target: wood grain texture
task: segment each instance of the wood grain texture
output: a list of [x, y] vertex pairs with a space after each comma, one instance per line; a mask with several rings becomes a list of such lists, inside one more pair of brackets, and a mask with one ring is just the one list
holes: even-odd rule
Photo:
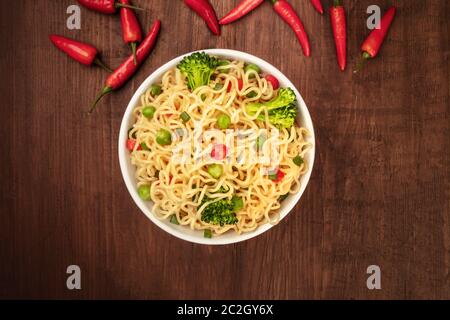
[[[163, 21], [162, 33], [155, 50], [135, 77], [119, 92], [104, 99], [94, 116], [87, 117], [84, 112], [102, 85], [105, 73], [99, 69], [88, 69], [68, 59], [52, 47], [47, 35], [59, 33], [96, 44], [108, 65], [117, 66], [130, 51], [121, 41], [120, 19], [82, 10], [82, 30], [66, 30], [66, 8], [75, 1], [34, 1], [16, 0], [0, 11], [0, 79], [2, 151], [0, 155], [1, 192], [0, 251], [0, 298], [7, 298], [244, 299], [450, 299], [450, 74], [449, 1], [377, 0], [382, 9], [396, 3], [400, 11], [381, 53], [361, 74], [341, 73], [337, 65], [328, 17], [317, 14], [308, 1], [292, 0], [292, 4], [301, 15], [312, 42], [312, 58], [304, 58], [292, 31], [273, 13], [268, 1], [244, 19], [223, 28], [221, 37], [212, 37], [203, 22], [180, 1], [133, 1], [149, 10], [138, 15], [146, 31], [157, 17]], [[302, 94], [312, 115], [317, 137], [317, 157], [311, 181], [303, 197], [292, 213], [276, 227], [257, 238], [235, 245], [212, 247], [191, 244], [174, 238], [153, 225], [135, 206], [122, 181], [117, 156], [117, 141], [120, 122], [127, 102], [142, 81], [161, 64], [183, 53], [203, 48], [227, 48], [245, 51], [271, 62], [289, 77]], [[348, 12], [349, 60], [353, 66], [359, 54], [358, 48], [368, 31], [365, 26], [366, 9], [374, 0], [344, 1]], [[82, 269], [82, 291], [70, 291], [65, 288], [66, 266], [77, 263]], [[366, 287], [366, 268], [373, 263], [382, 268], [382, 291], [369, 291]], [[219, 17], [229, 11], [238, 1], [212, 0]]]

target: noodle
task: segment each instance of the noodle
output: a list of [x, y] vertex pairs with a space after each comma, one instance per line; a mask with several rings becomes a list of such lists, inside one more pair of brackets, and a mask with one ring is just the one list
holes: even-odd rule
[[[269, 135], [276, 128], [267, 121], [256, 120], [257, 115], [251, 116], [246, 113], [245, 107], [249, 102], [268, 101], [277, 96], [277, 91], [255, 72], [251, 71], [244, 72], [244, 61], [232, 61], [230, 65], [218, 67], [214, 79], [206, 86], [199, 87], [192, 92], [188, 89], [184, 75], [176, 68], [166, 71], [161, 80], [162, 93], [154, 98], [149, 88], [140, 100], [140, 106], [134, 110], [135, 123], [129, 133], [129, 138], [138, 141], [131, 153], [131, 160], [136, 169], [137, 186], [151, 185], [151, 198], [154, 203], [153, 212], [159, 218], [166, 219], [175, 215], [179, 224], [198, 230], [209, 229], [218, 235], [233, 230], [238, 233], [249, 232], [266, 223], [277, 223], [279, 218], [280, 197], [289, 193], [294, 194], [300, 190], [300, 179], [308, 170], [308, 165], [305, 160], [300, 166], [293, 163], [293, 159], [299, 154], [303, 159], [312, 145], [304, 138], [309, 134], [308, 130], [302, 127], [293, 126], [289, 129], [280, 129], [276, 138]], [[218, 136], [210, 137], [204, 135], [200, 145], [202, 151], [188, 157], [184, 163], [173, 160], [173, 155], [181, 141], [192, 147], [201, 137], [196, 133], [196, 124], [202, 129], [202, 134], [209, 130], [217, 130], [217, 118], [222, 112], [231, 118], [231, 141], [223, 142], [228, 148], [227, 158], [232, 161], [207, 159], [212, 147], [218, 140]], [[229, 225], [214, 225], [201, 220], [202, 212], [206, 206], [201, 204], [205, 196], [214, 202], [223, 199], [230, 199], [235, 195], [243, 199], [244, 207], [236, 213], [237, 223]], [[270, 145], [278, 147], [279, 162], [278, 167], [286, 174], [281, 182], [275, 183], [268, 178], [266, 169], [270, 167], [270, 163], [264, 164], [249, 160], [255, 159], [253, 152], [258, 134], [251, 134], [256, 130], [267, 130], [267, 139], [263, 147], [264, 153], [269, 153]], [[155, 140], [156, 131], [163, 128], [177, 134], [177, 138], [168, 146], [159, 145]], [[223, 167], [223, 173], [219, 179], [212, 178], [207, 170], [207, 165], [219, 162]], [[148, 119], [142, 115], [143, 108], [150, 105], [157, 108], [152, 119]], [[179, 118], [182, 111], [190, 114], [191, 120], [185, 123]], [[243, 80], [242, 90], [238, 89], [238, 78]], [[217, 82], [224, 85], [218, 90], [214, 89]], [[146, 146], [145, 150], [138, 148], [143, 142]], [[251, 91], [255, 93], [252, 98], [246, 97]], [[238, 159], [246, 159], [239, 163]]]

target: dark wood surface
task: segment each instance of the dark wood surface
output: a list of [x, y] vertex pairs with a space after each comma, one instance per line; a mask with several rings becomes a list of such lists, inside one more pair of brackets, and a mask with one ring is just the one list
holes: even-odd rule
[[[365, 26], [366, 8], [375, 2], [384, 9], [395, 3], [400, 10], [380, 55], [359, 75], [338, 72], [328, 17], [320, 17], [306, 0], [291, 0], [301, 16], [312, 41], [312, 58], [304, 58], [292, 32], [272, 11], [268, 2], [244, 19], [223, 29], [222, 37], [212, 37], [203, 22], [179, 1], [133, 1], [149, 11], [138, 14], [145, 30], [157, 16], [163, 23], [162, 34], [155, 50], [136, 76], [119, 92], [104, 99], [94, 116], [87, 117], [85, 111], [102, 85], [105, 74], [99, 69], [82, 67], [53, 48], [47, 37], [52, 33], [59, 33], [96, 44], [108, 65], [117, 66], [130, 51], [122, 42], [119, 17], [98, 14], [82, 9], [82, 29], [77, 31], [66, 30], [66, 8], [75, 1], [33, 1], [15, 0], [0, 10], [1, 148], [0, 298], [112, 298], [185, 299], [189, 298], [262, 299], [335, 299], [407, 299], [450, 298], [450, 46], [449, 29], [450, 2], [445, 0], [426, 1], [412, 0], [344, 1], [348, 12], [348, 41], [350, 67], [357, 61], [358, 48], [368, 31]], [[219, 247], [196, 245], [176, 239], [153, 225], [135, 206], [122, 180], [117, 155], [117, 141], [120, 122], [127, 102], [140, 84], [155, 68], [172, 58], [192, 50], [215, 47], [242, 50], [258, 56], [274, 64], [292, 80], [303, 96], [312, 115], [317, 137], [316, 163], [309, 186], [292, 214], [269, 232], [243, 243]], [[82, 291], [66, 290], [66, 267], [73, 263], [82, 268]], [[379, 264], [382, 272], [382, 291], [366, 289], [366, 267]], [[222, 16], [239, 1], [213, 0], [218, 15]]]

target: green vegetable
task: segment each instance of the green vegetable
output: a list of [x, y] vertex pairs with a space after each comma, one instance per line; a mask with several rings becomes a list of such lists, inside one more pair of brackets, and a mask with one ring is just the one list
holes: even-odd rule
[[297, 155], [297, 156], [293, 158], [294, 165], [295, 163], [297, 166], [301, 166], [304, 162], [303, 158], [299, 155]]
[[204, 232], [204, 237], [207, 238], [212, 238], [212, 231], [209, 229], [205, 229]]
[[227, 129], [231, 123], [231, 120], [229, 116], [225, 114], [221, 114], [218, 118], [217, 120], [217, 124], [220, 129]]
[[199, 87], [203, 86], [208, 85], [210, 80], [211, 76], [220, 62], [216, 59], [203, 52], [196, 52], [189, 56], [187, 56], [179, 63], [177, 67], [187, 78], [188, 84], [188, 88], [192, 90], [192, 91]]
[[240, 210], [244, 207], [243, 199], [239, 197], [235, 196], [234, 195], [232, 199], [233, 207], [234, 212], [238, 212]]
[[[201, 220], [205, 222], [220, 226], [236, 224], [238, 220], [236, 216], [234, 208], [234, 204], [232, 200], [224, 199], [214, 202], [212, 202], [206, 206], [202, 212], [201, 216]], [[212, 200], [206, 197], [202, 201], [201, 205]]]
[[246, 96], [248, 98], [253, 98], [257, 96], [257, 93], [254, 91], [249, 92]]
[[142, 113], [144, 116], [145, 117], [149, 119], [153, 118], [154, 115], [156, 111], [156, 108], [152, 106], [147, 106], [143, 108]]
[[[255, 64], [250, 64], [246, 66], [245, 67], [245, 73], [246, 73], [251, 70], [253, 70], [257, 73], [259, 74], [261, 71], [261, 69]], [[249, 74], [249, 78], [254, 78], [255, 76], [253, 72], [250, 76]]]
[[170, 223], [174, 224], [179, 225], [178, 219], [177, 218], [175, 214], [173, 215], [172, 215], [170, 219]]
[[172, 141], [171, 137], [171, 133], [167, 130], [163, 129], [161, 129], [157, 131], [156, 136], [156, 142], [161, 145], [170, 145]]
[[278, 174], [276, 173], [270, 173], [268, 176], [270, 180], [275, 181], [278, 179]]
[[288, 198], [289, 194], [288, 192], [287, 194], [283, 195], [278, 198], [278, 201], [281, 202]]
[[152, 85], [150, 89], [152, 97], [153, 96], [159, 96], [157, 95], [161, 94], [161, 90], [162, 91], [160, 86], [158, 85]]
[[258, 151], [263, 149], [263, 146], [266, 140], [266, 138], [264, 134], [259, 135], [256, 141], [256, 147]]
[[215, 90], [217, 91], [222, 89], [223, 88], [223, 84], [219, 83], [216, 83], [214, 89]]
[[218, 179], [220, 178], [223, 173], [223, 167], [219, 164], [212, 164], [208, 166], [208, 172], [213, 178]]
[[[221, 60], [220, 62], [219, 60], [218, 66], [225, 66], [230, 64], [230, 61], [226, 60]], [[221, 71], [219, 72], [225, 73], [226, 73], [226, 74], [230, 72], [230, 68], [224, 68], [219, 70]]]
[[151, 190], [150, 185], [141, 185], [138, 189], [138, 193], [141, 199], [145, 201], [151, 200]]
[[[247, 113], [250, 115], [255, 115], [262, 108], [267, 109], [270, 123], [279, 128], [289, 128], [293, 126], [297, 115], [296, 98], [295, 94], [292, 89], [288, 88], [283, 88], [278, 91], [278, 96], [270, 101], [267, 102], [253, 103], [247, 105]], [[257, 119], [263, 121], [265, 120], [265, 113], [261, 112]]]
[[180, 116], [183, 122], [187, 122], [191, 119], [190, 115], [186, 112], [182, 112]]
[[202, 94], [201, 96], [201, 100], [204, 101], [206, 100], [206, 94]]
[[142, 150], [147, 151], [151, 150], [150, 149], [146, 144], [147, 143], [143, 142], [140, 144]]

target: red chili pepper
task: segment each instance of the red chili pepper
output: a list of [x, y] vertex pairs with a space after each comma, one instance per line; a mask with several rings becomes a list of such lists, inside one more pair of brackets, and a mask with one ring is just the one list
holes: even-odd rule
[[[137, 45], [142, 39], [142, 35], [141, 28], [134, 11], [125, 7], [120, 10], [123, 38], [124, 42], [130, 45], [131, 47], [134, 59], [134, 64], [137, 65], [136, 52]], [[129, 5], [129, 0], [119, 0], [121, 4]]]
[[98, 50], [94, 47], [88, 44], [76, 41], [62, 36], [56, 35], [50, 35], [49, 37], [53, 44], [59, 49], [64, 52], [72, 58], [77, 61], [85, 65], [89, 66], [93, 64], [93, 63], [101, 67], [107, 71], [112, 73], [112, 70], [104, 64], [98, 57]]
[[264, 2], [264, 0], [243, 0], [233, 9], [224, 17], [218, 22], [222, 25], [223, 25], [231, 23], [237, 20], [246, 15]]
[[211, 4], [210, 4], [208, 0], [184, 0], [184, 3], [198, 14], [204, 20], [211, 31], [215, 35], [220, 35], [220, 28], [215, 11]]
[[302, 47], [304, 55], [308, 57], [310, 56], [310, 45], [307, 34], [305, 30], [302, 22], [291, 5], [285, 0], [271, 0], [273, 4], [274, 11], [291, 27], [291, 29], [295, 32], [296, 36]]
[[340, 4], [340, 0], [334, 0], [334, 3], [330, 10], [331, 23], [333, 32], [338, 62], [340, 69], [344, 72], [346, 65], [347, 52], [346, 43], [346, 18], [345, 11], [344, 7]]
[[223, 160], [227, 155], [227, 147], [223, 144], [214, 144], [214, 145], [211, 152], [211, 157], [215, 159], [216, 160]]
[[361, 49], [363, 51], [361, 61], [358, 63], [355, 73], [362, 69], [365, 63], [370, 59], [376, 57], [386, 37], [395, 16], [396, 12], [396, 7], [390, 7], [386, 12], [382, 18], [380, 24], [377, 28], [373, 29], [369, 35], [362, 44]]
[[269, 74], [265, 76], [265, 77], [267, 81], [267, 82], [271, 83], [274, 90], [277, 90], [279, 87], [279, 82], [277, 78], [274, 76]]
[[[127, 139], [126, 146], [126, 147], [129, 151], [133, 151], [136, 144], [136, 140], [132, 139]], [[139, 145], [137, 148], [137, 150], [142, 150], [142, 147]]]
[[158, 35], [160, 30], [161, 24], [160, 20], [156, 20], [152, 27], [151, 31], [148, 34], [138, 48], [136, 53], [137, 65], [134, 64], [134, 59], [133, 55], [127, 58], [107, 79], [104, 87], [101, 93], [97, 98], [91, 108], [89, 113], [93, 112], [98, 102], [106, 95], [119, 88], [124, 85], [137, 70], [138, 68], [148, 56], [152, 50], [155, 44]]
[[114, 14], [118, 8], [128, 8], [136, 10], [141, 10], [143, 9], [127, 4], [117, 3], [117, 1], [113, 0], [78, 0], [79, 3], [83, 6], [91, 10], [107, 14]]
[[[241, 90], [242, 90], [243, 86], [243, 81], [242, 79], [238, 79], [238, 89]], [[227, 88], [227, 92], [230, 92], [232, 88], [232, 82], [230, 81]]]
[[324, 10], [323, 12], [323, 7], [321, 1], [322, 0], [310, 0], [315, 9], [321, 14], [323, 14]]

